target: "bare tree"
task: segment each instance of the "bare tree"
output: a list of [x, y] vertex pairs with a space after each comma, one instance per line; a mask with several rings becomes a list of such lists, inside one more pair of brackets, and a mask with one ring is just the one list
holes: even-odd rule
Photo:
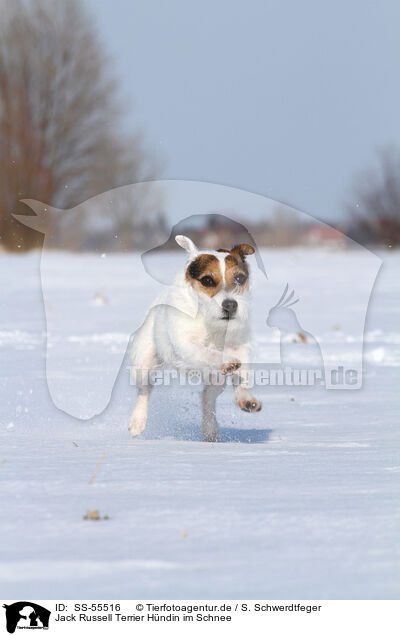
[[19, 201], [24, 198], [36, 199], [58, 207], [70, 207], [100, 192], [128, 183], [154, 177], [155, 167], [150, 156], [144, 152], [142, 141], [138, 133], [129, 139], [122, 134], [121, 118], [122, 112], [118, 105], [116, 83], [109, 71], [109, 65], [99, 41], [91, 18], [79, 0], [64, 0], [58, 3], [51, 0], [12, 0], [0, 0], [1, 23], [0, 32], [0, 233], [2, 245], [9, 249], [26, 249], [40, 244], [41, 236], [12, 218], [11, 213], [27, 214], [27, 208]]
[[400, 245], [400, 153], [394, 146], [387, 146], [377, 151], [377, 161], [375, 166], [360, 173], [355, 179], [345, 206], [353, 221], [352, 233], [355, 239], [364, 242], [378, 242], [385, 245], [396, 246]]

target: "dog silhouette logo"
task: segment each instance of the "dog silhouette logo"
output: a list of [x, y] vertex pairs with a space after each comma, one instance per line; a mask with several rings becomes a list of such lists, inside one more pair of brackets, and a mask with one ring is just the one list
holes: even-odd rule
[[17, 628], [20, 629], [48, 629], [49, 621], [51, 612], [45, 608], [35, 603], [26, 601], [20, 601], [9, 605], [5, 604], [3, 606], [6, 611], [6, 626], [8, 633], [13, 634]]
[[[277, 202], [243, 190], [210, 183], [178, 180], [160, 180], [123, 186], [101, 193], [69, 209], [62, 210], [33, 199], [22, 199], [35, 215], [13, 215], [15, 219], [32, 229], [44, 233], [40, 265], [40, 277], [46, 324], [46, 378], [51, 399], [56, 407], [74, 418], [88, 420], [99, 415], [107, 408], [129, 344], [137, 335], [148, 313], [143, 294], [159, 299], [158, 304], [169, 304], [184, 314], [196, 316], [198, 295], [170, 294], [170, 286], [175, 284], [176, 267], [183, 267], [187, 258], [183, 253], [169, 254], [169, 249], [176, 246], [174, 236], [187, 235], [205, 250], [225, 249], [241, 243], [255, 247], [253, 272], [252, 305], [272, 307], [271, 289], [283, 283], [283, 271], [302, 298], [311, 298], [322, 310], [305, 313], [304, 303], [298, 315], [307, 325], [323, 357], [323, 367], [326, 372], [333, 366], [348, 367], [347, 349], [342, 347], [332, 356], [332, 344], [329, 336], [333, 324], [340, 324], [344, 335], [351, 332], [353, 340], [351, 368], [357, 371], [357, 384], [331, 383], [327, 372], [326, 389], [362, 388], [363, 344], [365, 321], [373, 284], [382, 263], [381, 259], [342, 234], [341, 239], [348, 249], [318, 252], [313, 277], [305, 276], [300, 257], [288, 249], [283, 262], [273, 250], [263, 252], [257, 246], [265, 242], [257, 219], [272, 219]], [[168, 219], [180, 219], [169, 228], [164, 222], [138, 233], [138, 240], [127, 261], [112, 257], [93, 243], [93, 219], [109, 219], [121, 210], [137, 212], [142, 220], [148, 218], [156, 208]], [[269, 323], [278, 325], [284, 340], [289, 329], [298, 328], [296, 339], [308, 336], [291, 319], [296, 316], [289, 303], [271, 312]], [[268, 347], [260, 349], [257, 361], [261, 364], [282, 363], [280, 341], [267, 335]], [[309, 222], [321, 229], [330, 227], [286, 205], [285, 215], [306, 228]], [[72, 227], [78, 246], [92, 251], [82, 259], [70, 256], [59, 258], [57, 251], [67, 254]], [[313, 284], [325, 269], [337, 280], [334, 286], [327, 278], [325, 287]], [[294, 353], [309, 356], [311, 339]], [[364, 265], [358, 269], [352, 256], [360, 251]], [[108, 238], [111, 252], [117, 236], [112, 232]], [[252, 219], [249, 228], [234, 219]], [[149, 196], [149, 184], [159, 194]], [[268, 259], [268, 283], [263, 258]], [[354, 299], [355, 279], [357, 283], [357, 304]], [[104, 224], [105, 234], [112, 227]], [[294, 323], [286, 326], [286, 318]], [[267, 243], [272, 241], [268, 232]]]

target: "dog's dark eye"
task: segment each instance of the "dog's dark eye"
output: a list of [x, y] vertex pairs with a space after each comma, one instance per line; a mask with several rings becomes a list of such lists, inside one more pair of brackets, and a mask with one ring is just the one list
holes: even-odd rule
[[211, 276], [204, 276], [204, 277], [200, 279], [201, 284], [206, 287], [210, 287], [215, 286], [215, 282], [212, 278]]
[[246, 281], [247, 280], [245, 275], [241, 274], [237, 274], [236, 276], [235, 274], [235, 282], [239, 285], [243, 285]]

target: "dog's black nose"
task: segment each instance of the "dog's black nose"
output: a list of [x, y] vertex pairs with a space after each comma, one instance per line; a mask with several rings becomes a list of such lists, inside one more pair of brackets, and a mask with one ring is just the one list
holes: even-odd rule
[[237, 309], [238, 305], [237, 301], [232, 299], [225, 299], [222, 303], [222, 308], [225, 314], [229, 317], [233, 316], [235, 313]]

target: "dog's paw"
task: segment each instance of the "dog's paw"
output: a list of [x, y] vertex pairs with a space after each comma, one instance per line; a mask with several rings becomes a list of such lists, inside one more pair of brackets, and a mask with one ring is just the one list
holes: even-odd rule
[[237, 402], [238, 406], [244, 411], [249, 412], [259, 412], [262, 408], [262, 402], [253, 397], [243, 399]]
[[145, 419], [137, 418], [132, 417], [129, 424], [128, 429], [132, 436], [132, 437], [136, 437], [140, 435], [145, 429], [146, 425], [146, 421]]
[[241, 367], [241, 362], [237, 361], [231, 361], [233, 362], [228, 362], [223, 364], [220, 369], [221, 373], [225, 375], [232, 373], [237, 370]]

